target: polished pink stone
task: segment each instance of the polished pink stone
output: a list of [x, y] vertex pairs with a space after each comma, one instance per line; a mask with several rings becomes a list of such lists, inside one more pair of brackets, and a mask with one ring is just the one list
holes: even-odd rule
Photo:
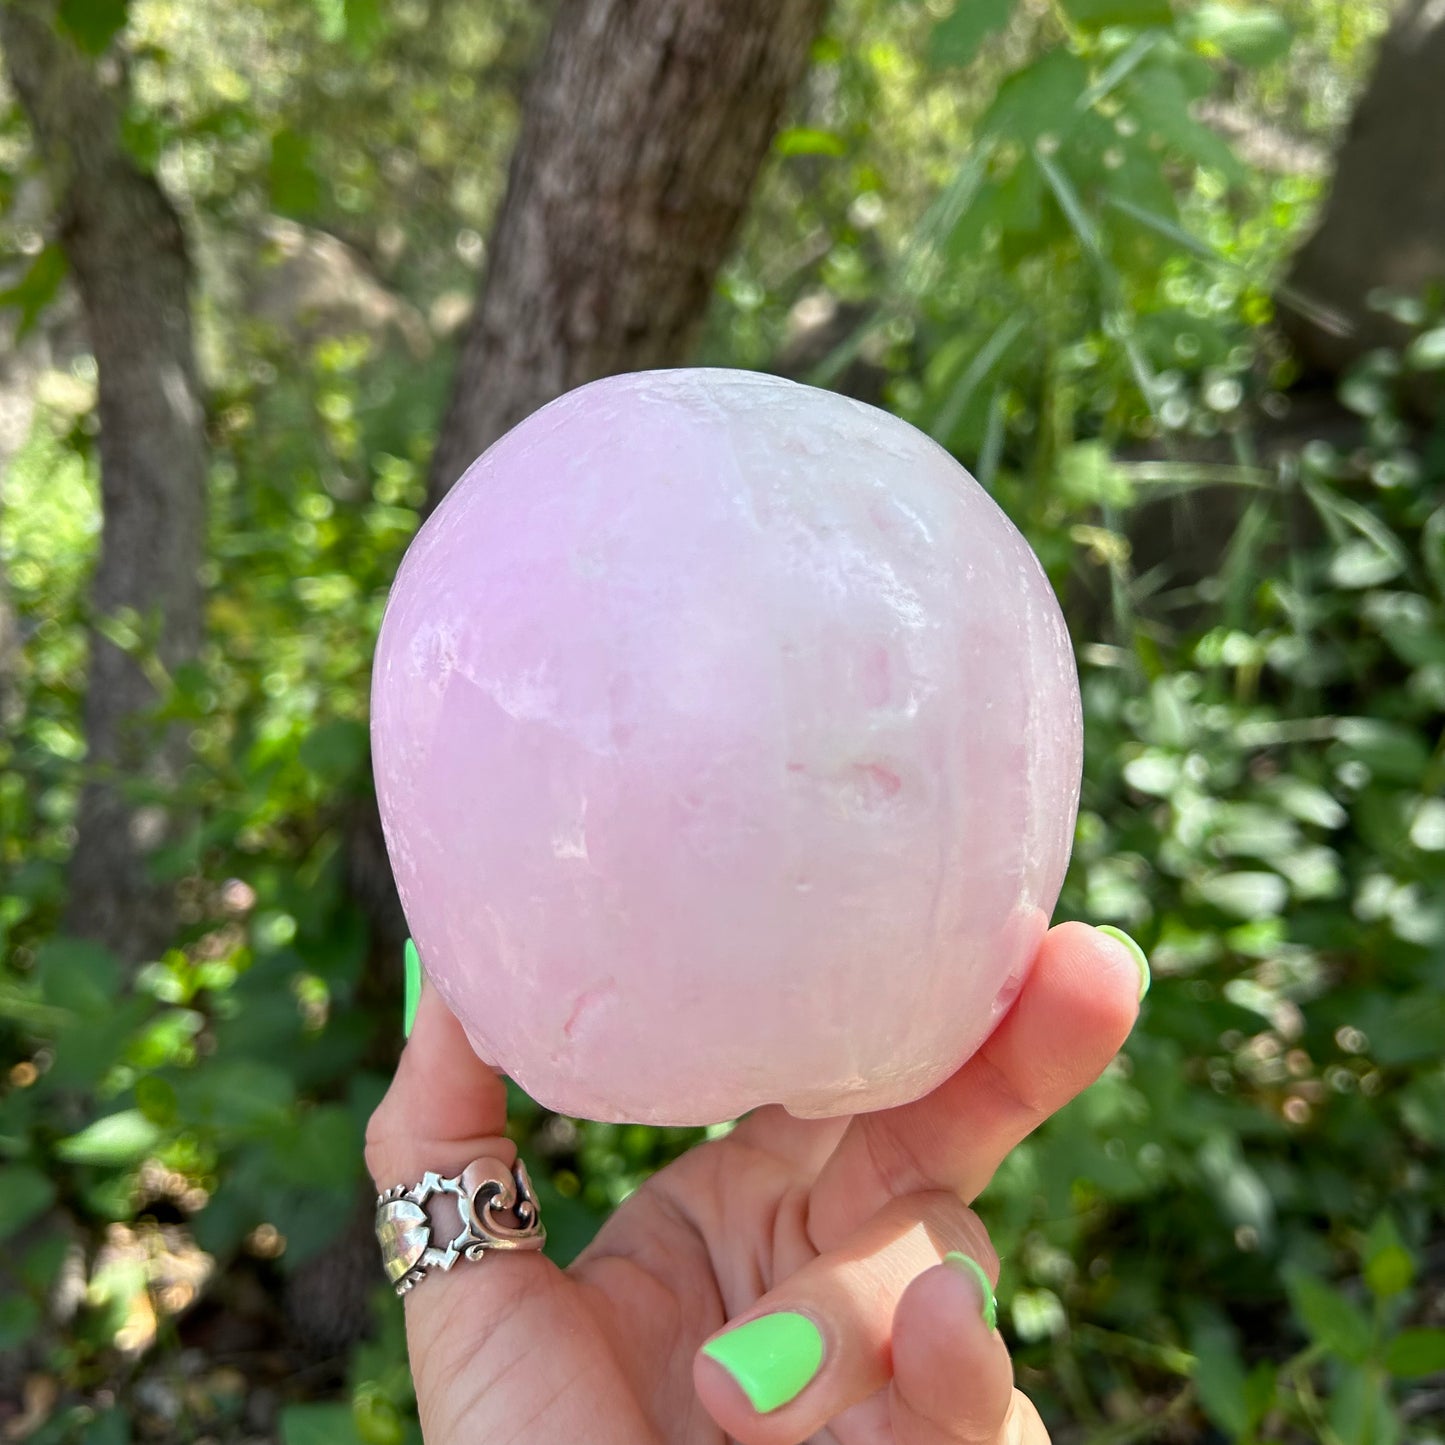
[[749, 372], [685, 370], [617, 376], [571, 392], [516, 427], [474, 464], [413, 541], [390, 596], [376, 657], [372, 723], [377, 786], [391, 861], [425, 969], [480, 1053], [551, 1109], [598, 1119], [683, 1124], [718, 1122], [770, 1101], [809, 1117], [882, 1108], [929, 1092], [980, 1046], [1018, 986], [1047, 924], [1068, 859], [1081, 775], [1078, 675], [1057, 602], [1034, 554], [994, 502], [947, 452], [894, 416], [824, 391]]

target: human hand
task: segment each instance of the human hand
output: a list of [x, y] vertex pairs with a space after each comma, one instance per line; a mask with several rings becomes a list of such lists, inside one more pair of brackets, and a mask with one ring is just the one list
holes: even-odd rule
[[[802, 1122], [777, 1107], [755, 1111], [725, 1137], [701, 1145], [655, 1175], [615, 1212], [589, 1249], [565, 1272], [539, 1253], [495, 1254], [428, 1277], [406, 1297], [408, 1343], [427, 1445], [725, 1445], [960, 1445], [1047, 1445], [1047, 1434], [1031, 1403], [1013, 1387], [1010, 1355], [990, 1319], [999, 1264], [980, 1219], [968, 1208], [1013, 1146], [1097, 1078], [1133, 1027], [1142, 990], [1140, 962], [1121, 942], [1073, 922], [1050, 930], [1020, 996], [985, 1046], [937, 1091], [911, 1105], [852, 1118]], [[476, 1055], [434, 989], [426, 988], [395, 1078], [368, 1131], [367, 1161], [379, 1189], [416, 1181], [428, 1169], [454, 1174], [475, 1157], [515, 1161], [517, 1147], [505, 1137], [505, 1085]]]

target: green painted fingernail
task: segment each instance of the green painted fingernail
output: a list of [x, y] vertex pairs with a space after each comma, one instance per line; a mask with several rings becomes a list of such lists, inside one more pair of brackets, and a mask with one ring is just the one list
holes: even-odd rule
[[769, 1413], [794, 1399], [816, 1376], [823, 1360], [824, 1349], [822, 1335], [813, 1321], [796, 1312], [779, 1312], [754, 1318], [702, 1346], [702, 1353], [720, 1364], [739, 1385], [757, 1413]]
[[409, 1038], [413, 1028], [421, 991], [421, 968], [418, 950], [412, 940], [408, 937], [404, 951], [405, 977], [404, 1010], [404, 1036]]
[[978, 1262], [964, 1253], [955, 1251], [944, 1255], [944, 1263], [975, 1279], [982, 1293], [982, 1316], [990, 1331], [997, 1328], [997, 1303], [993, 1287], [986, 1272]]
[[1127, 933], [1114, 925], [1099, 925], [1098, 931], [1122, 943], [1129, 951], [1139, 969], [1140, 977], [1139, 999], [1141, 1002], [1149, 990], [1151, 982], [1151, 971], [1147, 956], [1141, 946]]

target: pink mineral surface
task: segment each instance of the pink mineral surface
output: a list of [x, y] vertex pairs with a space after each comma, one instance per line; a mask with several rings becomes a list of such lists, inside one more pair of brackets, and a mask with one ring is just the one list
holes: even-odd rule
[[873, 1110], [915, 1099], [938, 1085], [985, 1040], [1025, 975], [1058, 894], [1074, 830], [1081, 762], [1079, 686], [1065, 625], [1039, 562], [1006, 516], [957, 462], [909, 424], [869, 406], [777, 378], [726, 370], [679, 370], [624, 375], [576, 389], [521, 423], [473, 465], [413, 541], [390, 594], [375, 662], [372, 729], [377, 787], [391, 861], [426, 972], [483, 1056], [550, 1109], [595, 1119], [675, 1124], [716, 1123], [771, 1101], [807, 1117]]

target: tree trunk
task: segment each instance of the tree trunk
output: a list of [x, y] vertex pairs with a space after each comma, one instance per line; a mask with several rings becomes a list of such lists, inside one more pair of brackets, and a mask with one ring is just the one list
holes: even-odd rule
[[[167, 943], [173, 920], [171, 890], [152, 881], [147, 860], [177, 827], [174, 794], [188, 755], [184, 731], [149, 727], [140, 719], [160, 701], [161, 676], [197, 655], [202, 626], [199, 569], [203, 554], [206, 453], [203, 406], [193, 347], [188, 295], [189, 268], [180, 220], [153, 177], [142, 172], [120, 143], [126, 77], [114, 55], [93, 63], [55, 30], [53, 6], [0, 0], [0, 48], [46, 165], [59, 216], [59, 236], [80, 292], [98, 370], [102, 533], [90, 598], [94, 619], [85, 715], [89, 778], [82, 792], [63, 929], [100, 941], [128, 961], [142, 961]], [[107, 618], [134, 621], [150, 655], [144, 664], [101, 635]]]
[[1435, 0], [1405, 0], [1386, 35], [1374, 71], [1337, 155], [1335, 181], [1316, 230], [1294, 259], [1288, 282], [1312, 299], [1322, 301], [1349, 324], [1337, 330], [1293, 314], [1284, 318], [1302, 357], [1311, 368], [1335, 375], [1368, 349], [1401, 344], [1402, 328], [1367, 304], [1376, 287], [1416, 294], [1445, 281], [1445, 9]]
[[716, 274], [728, 254], [789, 93], [803, 73], [827, 0], [561, 0], [547, 47], [529, 93], [506, 196], [491, 245], [483, 291], [466, 333], [449, 406], [431, 464], [428, 501], [434, 506], [485, 447], [540, 406], [581, 383], [619, 372], [686, 362], [705, 315]]

